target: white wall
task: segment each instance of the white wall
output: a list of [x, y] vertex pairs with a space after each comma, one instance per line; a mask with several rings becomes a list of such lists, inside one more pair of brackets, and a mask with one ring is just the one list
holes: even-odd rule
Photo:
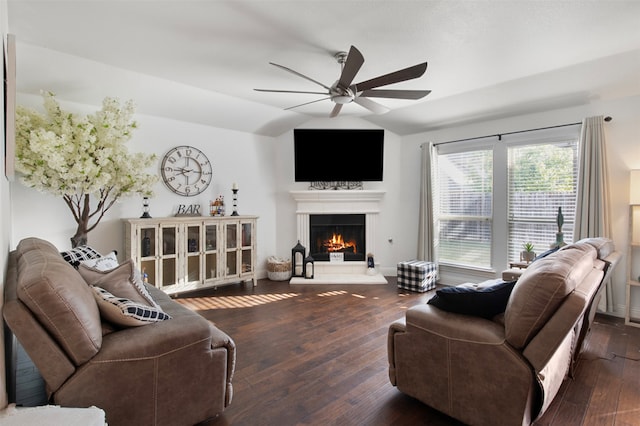
[[[204, 215], [208, 214], [209, 201], [223, 194], [230, 214], [232, 195], [231, 188], [233, 181], [239, 185], [238, 208], [239, 214], [259, 215], [257, 238], [258, 244], [257, 259], [259, 276], [266, 276], [266, 258], [275, 251], [275, 170], [273, 166], [273, 138], [166, 119], [136, 114], [138, 126], [128, 146], [130, 151], [157, 154], [156, 166], [148, 171], [159, 175], [159, 163], [168, 150], [177, 145], [192, 145], [202, 150], [213, 164], [213, 177], [211, 185], [204, 193], [194, 197], [183, 197], [173, 194], [160, 179], [155, 186], [155, 196], [150, 199], [150, 212], [153, 217], [165, 217], [174, 215], [179, 204], [200, 204]], [[75, 233], [76, 223], [62, 198], [40, 193], [18, 181], [12, 184], [12, 209], [14, 217], [12, 229], [12, 240], [15, 244], [25, 237], [34, 236], [49, 240], [61, 250], [71, 248], [69, 238]], [[89, 243], [101, 252], [107, 252], [114, 249], [124, 254], [124, 232], [121, 218], [139, 217], [142, 213], [142, 199], [138, 196], [124, 198], [109, 210], [96, 229], [88, 234]], [[100, 105], [90, 106], [67, 103], [58, 95], [64, 109], [75, 112], [86, 113], [98, 110]], [[42, 97], [19, 94], [18, 103], [41, 109]]]
[[[607, 157], [609, 170], [611, 199], [612, 237], [618, 249], [626, 255], [629, 241], [628, 226], [629, 178], [629, 169], [640, 169], [640, 96], [619, 99], [595, 101], [587, 105], [475, 124], [448, 128], [409, 136], [402, 138], [403, 154], [404, 160], [400, 180], [410, 187], [415, 187], [419, 184], [420, 166], [418, 155], [420, 144], [430, 141], [440, 142], [570, 123], [579, 122], [586, 117], [599, 115], [612, 116], [613, 120], [605, 125], [605, 133], [607, 140]], [[399, 202], [406, 207], [401, 222], [410, 225], [401, 227], [401, 232], [396, 239], [396, 247], [401, 247], [402, 253], [395, 252], [399, 256], [408, 256], [417, 250], [417, 244], [415, 240], [416, 227], [410, 226], [418, 221], [418, 201], [417, 192], [403, 193]], [[622, 316], [626, 305], [625, 294], [627, 260], [625, 256], [614, 273], [614, 302], [617, 315]], [[637, 318], [640, 314], [640, 294], [635, 293], [631, 305]]]

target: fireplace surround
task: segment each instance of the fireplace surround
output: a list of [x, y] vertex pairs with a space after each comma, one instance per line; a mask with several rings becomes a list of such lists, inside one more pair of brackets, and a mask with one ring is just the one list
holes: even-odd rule
[[386, 284], [386, 280], [381, 274], [369, 275], [367, 271], [366, 253], [373, 253], [375, 259], [377, 235], [377, 223], [380, 210], [380, 202], [386, 192], [375, 190], [308, 190], [306, 191], [291, 191], [290, 194], [296, 202], [297, 239], [309, 250], [313, 245], [310, 240], [311, 236], [311, 216], [320, 216], [337, 215], [365, 217], [362, 232], [364, 236], [364, 250], [357, 248], [357, 252], [362, 252], [363, 257], [354, 260], [345, 252], [345, 261], [333, 261], [315, 259], [314, 270], [315, 274], [314, 279], [292, 278], [291, 284], [306, 283], [339, 283]]

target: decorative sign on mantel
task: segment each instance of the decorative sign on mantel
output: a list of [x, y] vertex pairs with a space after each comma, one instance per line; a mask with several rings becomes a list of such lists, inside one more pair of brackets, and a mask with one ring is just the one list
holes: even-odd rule
[[175, 217], [196, 217], [202, 215], [200, 210], [202, 205], [197, 204], [189, 205], [179, 204], [175, 213]]
[[332, 262], [344, 262], [344, 253], [340, 252], [330, 252], [329, 255], [329, 261]]
[[309, 183], [309, 190], [363, 190], [363, 181], [315, 181]]

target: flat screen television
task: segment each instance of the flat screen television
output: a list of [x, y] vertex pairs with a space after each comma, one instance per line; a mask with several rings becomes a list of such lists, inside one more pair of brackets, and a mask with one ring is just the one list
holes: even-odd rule
[[294, 172], [296, 182], [324, 182], [347, 181], [383, 181], [384, 145], [384, 130], [380, 129], [294, 129]]

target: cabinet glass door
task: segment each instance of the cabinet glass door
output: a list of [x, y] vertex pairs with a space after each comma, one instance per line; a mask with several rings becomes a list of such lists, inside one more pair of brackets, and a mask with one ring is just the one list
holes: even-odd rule
[[252, 259], [252, 250], [250, 249], [242, 249], [242, 273], [245, 273], [250, 272], [253, 270]]
[[140, 238], [140, 246], [139, 251], [141, 258], [155, 257], [156, 253], [156, 228], [142, 228], [139, 236]]
[[157, 230], [154, 226], [149, 228], [141, 228], [140, 230], [138, 244], [138, 252], [140, 255], [140, 269], [143, 279], [151, 284], [156, 285], [157, 281], [156, 267], [157, 261], [156, 255], [157, 249]]
[[237, 266], [238, 262], [238, 255], [237, 251], [238, 243], [238, 223], [228, 223], [225, 230], [226, 232], [226, 265], [227, 267], [226, 276], [232, 276], [238, 274], [238, 270]]
[[248, 247], [252, 245], [252, 234], [253, 228], [251, 223], [242, 223], [242, 247]]
[[253, 259], [252, 252], [253, 246], [252, 248], [253, 235], [252, 237], [253, 228], [252, 223], [242, 223], [241, 226], [242, 231], [241, 236], [241, 272], [244, 273], [250, 272], [253, 270], [252, 257]]
[[186, 227], [186, 244], [185, 251], [187, 255], [186, 275], [185, 278], [187, 282], [196, 282], [201, 281], [200, 272], [201, 241], [201, 226], [199, 225], [190, 225]]
[[161, 239], [162, 247], [161, 274], [160, 281], [161, 279], [161, 286], [166, 286], [175, 284], [177, 281], [177, 256], [176, 252], [177, 244], [177, 229], [175, 225], [171, 226], [162, 226], [161, 231], [162, 241]]
[[217, 260], [218, 262], [217, 249], [217, 225], [213, 224], [205, 225], [205, 270], [204, 272], [206, 280], [215, 279], [218, 273], [218, 267]]

